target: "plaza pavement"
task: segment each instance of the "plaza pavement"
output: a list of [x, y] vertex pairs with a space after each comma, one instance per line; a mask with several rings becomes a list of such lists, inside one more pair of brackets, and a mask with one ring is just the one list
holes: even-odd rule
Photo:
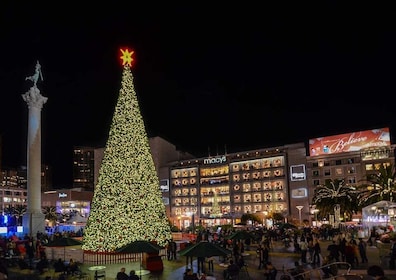
[[[294, 254], [294, 247], [285, 248], [281, 242], [273, 242], [273, 248], [270, 252], [270, 260], [278, 270], [277, 279], [281, 277], [283, 268], [288, 269], [293, 267], [295, 261], [300, 259], [298, 254]], [[155, 279], [166, 280], [164, 279], [175, 280], [183, 280], [183, 274], [186, 268], [186, 258], [178, 255], [177, 261], [169, 261], [164, 258], [163, 261], [164, 269], [162, 273], [158, 275], [152, 274], [142, 275], [141, 280]], [[239, 280], [252, 279], [252, 280], [265, 279], [264, 270], [258, 270], [258, 260], [255, 253], [256, 245], [253, 244], [250, 251], [246, 251], [249, 255], [244, 258], [247, 265], [246, 269], [240, 272]], [[366, 264], [360, 264], [356, 269], [352, 269], [350, 273], [361, 275], [367, 278], [366, 273], [367, 267], [374, 264], [384, 266], [386, 276], [390, 279], [396, 279], [396, 270], [388, 270], [386, 265], [381, 264], [377, 247], [367, 247], [367, 253], [369, 262]], [[121, 267], [126, 267], [127, 274], [131, 269], [140, 270], [140, 262], [133, 262], [124, 264], [105, 264], [106, 278], [100, 280], [115, 280], [116, 275]], [[48, 275], [53, 276], [51, 270], [43, 275], [38, 275], [27, 272], [23, 273], [17, 269], [11, 267], [10, 272], [9, 279], [24, 280], [44, 279]], [[214, 273], [207, 273], [215, 278], [210, 279], [222, 280], [225, 267], [221, 266], [221, 258], [217, 258], [217, 261], [214, 266]], [[81, 270], [87, 274], [91, 280], [94, 280], [94, 272], [88, 270], [89, 265], [81, 264]], [[323, 256], [327, 254], [327, 247], [331, 241], [320, 241]], [[321, 276], [315, 271], [309, 275], [309, 279], [321, 279]], [[193, 267], [193, 271], [197, 273], [197, 264], [194, 258]], [[311, 269], [310, 265], [306, 265], [305, 268], [307, 270]], [[78, 254], [78, 248], [74, 250]], [[64, 250], [60, 248], [58, 250]]]

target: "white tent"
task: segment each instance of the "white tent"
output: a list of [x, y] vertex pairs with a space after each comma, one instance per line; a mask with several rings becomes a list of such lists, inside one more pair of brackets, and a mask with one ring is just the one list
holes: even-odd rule
[[391, 226], [394, 231], [396, 224], [396, 202], [387, 201], [383, 200], [385, 201], [380, 201], [367, 206], [362, 209], [362, 220], [363, 228], [368, 231], [366, 237], [370, 231], [374, 227], [383, 227], [387, 228], [387, 227]]

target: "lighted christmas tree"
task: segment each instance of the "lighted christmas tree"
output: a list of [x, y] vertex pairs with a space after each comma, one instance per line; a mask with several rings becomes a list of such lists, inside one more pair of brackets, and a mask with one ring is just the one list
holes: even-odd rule
[[141, 240], [154, 241], [163, 247], [171, 237], [171, 233], [159, 186], [159, 180], [155, 168], [143, 119], [140, 110], [137, 96], [134, 89], [133, 76], [130, 68], [133, 60], [132, 56], [133, 52], [127, 49], [121, 50], [122, 54], [121, 58], [124, 65], [120, 90], [107, 141], [96, 187], [94, 193], [89, 217], [84, 232], [82, 249], [97, 252], [112, 252], [134, 241]]
[[212, 203], [212, 208], [211, 212], [210, 217], [214, 217], [214, 218], [223, 216], [222, 215], [221, 210], [218, 201], [217, 191], [215, 188], [213, 192], [214, 193], [213, 204]]

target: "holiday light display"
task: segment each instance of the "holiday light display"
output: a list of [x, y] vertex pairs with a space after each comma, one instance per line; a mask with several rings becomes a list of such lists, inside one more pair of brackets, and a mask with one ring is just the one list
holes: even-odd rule
[[99, 174], [98, 183], [95, 189], [90, 212], [83, 238], [83, 250], [98, 252], [112, 252], [136, 240], [156, 241], [158, 245], [164, 246], [171, 237], [170, 225], [168, 221], [159, 186], [159, 181], [151, 153], [148, 138], [134, 88], [133, 77], [130, 67], [133, 60], [132, 56], [133, 52], [126, 49], [121, 51], [122, 55], [123, 72], [120, 91], [108, 137]]

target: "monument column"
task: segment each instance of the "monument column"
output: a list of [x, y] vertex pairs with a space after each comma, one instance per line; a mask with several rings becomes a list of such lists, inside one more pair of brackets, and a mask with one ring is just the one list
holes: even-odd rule
[[26, 78], [26, 80], [31, 80], [34, 84], [29, 90], [29, 91], [22, 95], [23, 99], [27, 103], [29, 111], [28, 114], [28, 128], [27, 151], [27, 211], [23, 217], [23, 222], [24, 234], [34, 237], [37, 231], [44, 232], [45, 230], [45, 216], [42, 212], [41, 197], [41, 109], [48, 98], [41, 95], [40, 91], [37, 87], [37, 82], [40, 77], [42, 81], [41, 67], [38, 61], [36, 65], [36, 70], [34, 75]]

